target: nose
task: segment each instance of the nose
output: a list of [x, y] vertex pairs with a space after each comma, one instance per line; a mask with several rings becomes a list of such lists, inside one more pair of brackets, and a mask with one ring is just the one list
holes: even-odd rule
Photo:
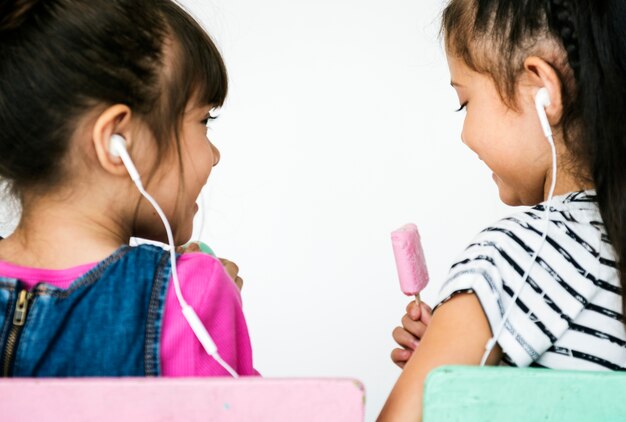
[[213, 167], [217, 166], [220, 161], [221, 157], [221, 155], [219, 149], [212, 143], [211, 142], [211, 146], [213, 154]]

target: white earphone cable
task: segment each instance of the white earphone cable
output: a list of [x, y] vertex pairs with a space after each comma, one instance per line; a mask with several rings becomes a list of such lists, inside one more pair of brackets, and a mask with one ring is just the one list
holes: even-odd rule
[[202, 238], [205, 226], [205, 222], [206, 218], [205, 219], [204, 204], [204, 190], [203, 188], [200, 192], [199, 198], [199, 202], [200, 222], [197, 237], [198, 241], [202, 241]]
[[115, 134], [111, 137], [109, 148], [111, 154], [121, 159], [128, 172], [131, 179], [141, 194], [152, 206], [156, 211], [160, 218], [166, 230], [167, 235], [172, 274], [172, 278], [174, 283], [175, 293], [181, 307], [182, 312], [190, 327], [208, 355], [212, 357], [234, 378], [238, 378], [238, 374], [225, 362], [219, 354], [217, 347], [202, 322], [193, 309], [185, 300], [182, 294], [177, 269], [176, 250], [172, 230], [165, 214], [157, 202], [145, 189], [142, 183], [139, 173], [126, 149], [126, 141], [121, 135]]
[[174, 241], [171, 227], [164, 213], [156, 201], [145, 189], [140, 181], [135, 181], [138, 190], [157, 212], [165, 227], [168, 239], [173, 281], [176, 295], [181, 306], [183, 314], [187, 320], [194, 333], [203, 346], [206, 352], [211, 356], [234, 378], [238, 378], [238, 374], [221, 357], [218, 352], [217, 347], [192, 307], [186, 302], [182, 294], [179, 281], [176, 263], [176, 254]]
[[517, 290], [511, 299], [510, 303], [502, 317], [502, 320], [492, 337], [487, 343], [485, 347], [485, 351], [480, 362], [480, 366], [484, 366], [486, 362], [502, 333], [514, 308], [516, 302], [526, 284], [526, 281], [546, 241], [550, 225], [550, 218], [551, 206], [557, 179], [557, 156], [553, 137], [546, 118], [541, 122], [544, 127], [544, 133], [550, 145], [552, 158], [552, 174], [551, 183], [544, 213], [545, 228], [539, 246], [533, 255], [530, 263], [522, 278], [521, 283]]

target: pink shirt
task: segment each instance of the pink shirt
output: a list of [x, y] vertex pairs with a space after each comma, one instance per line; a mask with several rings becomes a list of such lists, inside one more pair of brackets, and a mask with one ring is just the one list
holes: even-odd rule
[[[217, 345], [220, 356], [241, 376], [260, 375], [253, 367], [251, 346], [247, 326], [243, 312], [240, 292], [219, 261], [211, 256], [203, 253], [187, 253], [178, 258], [177, 265], [182, 292], [185, 299], [194, 309]], [[207, 355], [185, 320], [176, 296], [172, 280], [170, 280], [164, 311], [160, 350], [161, 372], [163, 376], [230, 376], [214, 359]], [[30, 289], [40, 281], [62, 289], [67, 289], [71, 283], [91, 270], [97, 263], [88, 264], [62, 270], [52, 270], [22, 267], [0, 261], [0, 276], [19, 279]]]

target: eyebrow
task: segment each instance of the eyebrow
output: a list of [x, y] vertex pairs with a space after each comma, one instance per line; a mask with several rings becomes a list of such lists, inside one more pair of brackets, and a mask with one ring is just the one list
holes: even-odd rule
[[451, 81], [450, 84], [452, 87], [463, 87], [463, 85], [458, 83], [454, 81]]

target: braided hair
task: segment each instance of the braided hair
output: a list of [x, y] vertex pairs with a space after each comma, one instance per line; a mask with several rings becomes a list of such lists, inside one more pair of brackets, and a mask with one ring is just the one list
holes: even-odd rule
[[562, 81], [563, 115], [558, 125], [564, 137], [564, 143], [575, 160], [574, 170], [581, 181], [593, 183], [601, 216], [615, 254], [615, 264], [622, 286], [622, 315], [626, 315], [626, 295], [623, 290], [626, 283], [626, 148], [626, 133], [623, 122], [626, 111], [626, 2], [622, 0], [450, 0], [443, 14], [442, 30], [448, 51], [460, 57], [472, 69], [491, 76], [504, 99], [514, 100], [517, 77], [522, 74], [524, 60], [532, 54], [541, 57], [553, 66]]
[[549, 25], [560, 38], [567, 53], [569, 64], [573, 70], [575, 75], [578, 76], [580, 67], [580, 61], [578, 41], [575, 18], [578, 15], [574, 9], [576, 6], [575, 2], [570, 0], [547, 0], [548, 11], [547, 13]]

